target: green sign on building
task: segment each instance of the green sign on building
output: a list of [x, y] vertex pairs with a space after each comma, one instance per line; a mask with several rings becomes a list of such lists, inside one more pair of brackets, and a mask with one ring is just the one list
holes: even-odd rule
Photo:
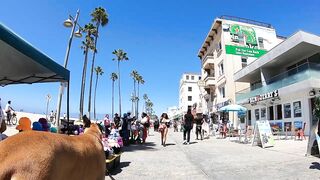
[[245, 47], [237, 46], [228, 45], [224, 46], [226, 47], [226, 53], [228, 54], [232, 54], [241, 56], [252, 57], [259, 57], [263, 55], [267, 52], [266, 50], [254, 49]]

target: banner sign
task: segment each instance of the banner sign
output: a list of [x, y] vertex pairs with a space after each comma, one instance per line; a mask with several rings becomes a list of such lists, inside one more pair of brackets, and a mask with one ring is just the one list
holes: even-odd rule
[[258, 95], [254, 97], [249, 98], [249, 103], [254, 103], [260, 101], [261, 101], [272, 98], [276, 97], [280, 97], [279, 96], [278, 90], [274, 90], [273, 92], [263, 93], [265, 94]]
[[259, 57], [265, 54], [266, 54], [267, 51], [266, 50], [256, 49], [244, 47], [238, 46], [227, 45], [225, 46], [226, 50], [227, 55], [228, 54], [232, 54], [241, 56], [252, 57]]
[[275, 143], [274, 140], [271, 129], [270, 125], [268, 120], [262, 120], [260, 121], [256, 121], [256, 129], [258, 132], [262, 146], [263, 148], [268, 147], [273, 147]]

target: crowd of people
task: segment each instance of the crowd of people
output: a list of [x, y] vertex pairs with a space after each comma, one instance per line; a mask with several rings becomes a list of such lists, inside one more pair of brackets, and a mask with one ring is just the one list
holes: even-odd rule
[[141, 118], [132, 117], [130, 112], [126, 113], [125, 112], [121, 118], [120, 117], [117, 113], [116, 113], [113, 118], [113, 119], [109, 117], [109, 114], [105, 115], [104, 122], [103, 133], [104, 131], [105, 136], [109, 136], [110, 134], [113, 129], [119, 131], [119, 133], [123, 140], [123, 142], [125, 146], [131, 144], [141, 144], [145, 143], [148, 135], [148, 131], [150, 126], [150, 118], [147, 114], [143, 112], [141, 115]]

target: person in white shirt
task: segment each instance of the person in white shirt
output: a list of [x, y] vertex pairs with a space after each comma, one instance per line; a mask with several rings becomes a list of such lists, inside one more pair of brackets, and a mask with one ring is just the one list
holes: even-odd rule
[[14, 110], [11, 106], [11, 101], [8, 101], [7, 105], [6, 103], [5, 111], [7, 115], [7, 123], [10, 124], [11, 114], [12, 116], [12, 111], [14, 111]]

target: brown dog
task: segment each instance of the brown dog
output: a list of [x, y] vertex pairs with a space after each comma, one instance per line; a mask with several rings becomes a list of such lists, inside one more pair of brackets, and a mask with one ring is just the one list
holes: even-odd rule
[[82, 180], [101, 180], [105, 178], [105, 156], [102, 143], [101, 142], [101, 132], [96, 124], [91, 124], [90, 128], [87, 128], [84, 134], [79, 136], [70, 136], [37, 131], [29, 131], [20, 133], [0, 142], [0, 180], [14, 179], [21, 180], [50, 180], [54, 179], [58, 180], [63, 179]]

